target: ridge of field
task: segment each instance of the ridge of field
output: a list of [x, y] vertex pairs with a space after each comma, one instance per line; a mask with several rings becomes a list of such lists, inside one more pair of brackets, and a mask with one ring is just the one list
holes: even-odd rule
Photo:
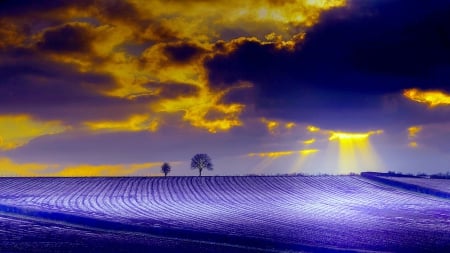
[[430, 195], [442, 198], [450, 199], [450, 179], [445, 179], [423, 178], [415, 176], [407, 176], [403, 175], [399, 176], [392, 176], [385, 173], [364, 172], [360, 174], [366, 178], [388, 185], [399, 188], [420, 193], [424, 193]]
[[61, 213], [145, 227], [220, 234], [236, 237], [324, 247], [363, 250], [398, 251], [412, 250], [427, 251], [442, 251], [450, 246], [450, 201], [399, 189], [378, 183], [359, 176], [321, 176], [317, 177], [181, 177], [159, 178], [0, 178], [0, 204], [30, 210], [53, 213]]
[[441, 191], [446, 192], [450, 194], [450, 179], [439, 179], [427, 178], [407, 177], [385, 177], [391, 180], [420, 186]]
[[265, 252], [272, 253], [276, 253], [281, 251], [269, 250], [265, 250], [256, 248], [242, 247], [224, 244], [212, 243], [205, 241], [187, 240], [175, 238], [169, 238], [139, 233], [109, 230], [94, 229], [51, 221], [20, 217], [15, 215], [0, 215], [0, 252], [29, 253], [46, 253], [50, 252], [55, 253], [85, 252], [83, 253], [112, 252], [118, 253], [139, 252], [156, 252], [174, 253], [182, 251], [188, 253], [192, 252], [213, 253], [260, 253]]

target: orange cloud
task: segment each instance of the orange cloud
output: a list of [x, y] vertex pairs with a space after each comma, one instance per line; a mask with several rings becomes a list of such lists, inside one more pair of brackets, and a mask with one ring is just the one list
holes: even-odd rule
[[420, 103], [429, 104], [427, 105], [431, 108], [438, 106], [446, 106], [450, 105], [450, 94], [446, 93], [442, 91], [434, 90], [425, 91], [418, 89], [413, 88], [415, 89], [408, 89], [403, 92], [403, 95], [407, 98], [413, 101]]
[[0, 150], [11, 150], [23, 146], [27, 144], [32, 140], [42, 136], [58, 134], [66, 131], [71, 128], [64, 125], [59, 121], [43, 121], [35, 119], [32, 116], [24, 114], [19, 114], [17, 115], [0, 115]]

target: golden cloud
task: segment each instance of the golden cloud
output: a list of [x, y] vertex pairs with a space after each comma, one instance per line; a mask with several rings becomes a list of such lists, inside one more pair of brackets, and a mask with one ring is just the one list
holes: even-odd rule
[[374, 135], [378, 135], [383, 133], [383, 130], [375, 130], [377, 131], [359, 132], [347, 132], [333, 131], [329, 131], [330, 137], [329, 136], [329, 141], [338, 140], [358, 140], [367, 139], [371, 136]]
[[411, 140], [408, 145], [409, 147], [413, 148], [417, 148], [419, 146], [417, 142], [412, 140], [416, 139], [417, 135], [422, 131], [423, 127], [421, 126], [412, 126], [407, 129], [408, 133], [408, 139]]
[[96, 131], [121, 132], [128, 132], [147, 131], [154, 132], [158, 130], [160, 123], [158, 119], [154, 119], [147, 115], [132, 115], [127, 119], [123, 121], [99, 121], [87, 122], [83, 123], [91, 130]]
[[[155, 0], [151, 1], [132, 0], [128, 1], [95, 1], [91, 3], [76, 3], [58, 4], [49, 8], [41, 8], [37, 11], [27, 9], [30, 17], [53, 21], [50, 26], [41, 28], [28, 38], [11, 31], [19, 31], [18, 26], [5, 29], [0, 28], [0, 35], [8, 40], [8, 44], [19, 43], [21, 47], [35, 48], [54, 61], [72, 64], [82, 73], [91, 72], [109, 74], [117, 84], [115, 88], [108, 87], [96, 92], [106, 96], [131, 100], [143, 97], [149, 97], [149, 114], [159, 118], [167, 114], [181, 115], [181, 119], [194, 127], [201, 128], [213, 133], [243, 125], [239, 117], [245, 109], [245, 105], [236, 103], [224, 103], [223, 99], [232, 89], [217, 91], [211, 90], [204, 64], [205, 59], [220, 54], [227, 54], [238, 48], [240, 42], [251, 40], [261, 44], [270, 44], [279, 50], [284, 49], [293, 50], [297, 44], [304, 39], [309, 28], [319, 22], [321, 14], [328, 9], [343, 7], [347, 4], [347, 0], [333, 0], [245, 1], [228, 0], [206, 1], [169, 1]], [[122, 122], [107, 121], [99, 122], [85, 122], [89, 129], [96, 130], [126, 131], [144, 128], [141, 123], [145, 125], [146, 119], [137, 119], [134, 112], [130, 112], [130, 119]], [[199, 89], [198, 93], [174, 97], [166, 97], [154, 84], [173, 84], [175, 83], [191, 85]], [[17, 24], [32, 23], [33, 20], [22, 21], [27, 16], [17, 15], [16, 19], [12, 16], [8, 17], [8, 22]], [[294, 123], [286, 123], [285, 128], [289, 129], [294, 127]], [[219, 43], [223, 43], [223, 50], [218, 49]]]
[[42, 136], [58, 134], [66, 131], [70, 128], [64, 125], [59, 121], [41, 121], [33, 118], [29, 115], [23, 114], [17, 115], [0, 115], [0, 150], [11, 150], [25, 145], [34, 139]]
[[15, 45], [22, 44], [25, 38], [25, 36], [19, 31], [19, 27], [15, 24], [4, 20], [0, 20], [0, 50], [7, 47]]
[[296, 127], [298, 125], [294, 122], [286, 122], [268, 119], [263, 117], [264, 118], [260, 118], [260, 122], [264, 124], [270, 134], [278, 134], [282, 132], [282, 130], [290, 130]]
[[423, 126], [412, 126], [407, 129], [408, 131], [408, 138], [413, 139], [411, 138], [416, 138], [419, 132], [421, 132], [423, 128], [421, 127]]
[[417, 89], [413, 88], [415, 89], [408, 89], [403, 92], [403, 95], [407, 98], [413, 101], [420, 103], [429, 104], [427, 105], [431, 108], [438, 106], [446, 106], [450, 105], [450, 94], [446, 93], [442, 91], [436, 90], [422, 91], [424, 90]]
[[266, 125], [268, 131], [272, 134], [274, 134], [277, 128], [279, 127], [280, 123], [277, 121], [273, 120], [269, 120], [265, 118], [261, 118], [261, 122]]
[[58, 169], [60, 165], [56, 164], [51, 164], [29, 163], [17, 163], [6, 157], [0, 157], [0, 167], [1, 169], [0, 176], [21, 176], [26, 177], [41, 176], [51, 170]]
[[313, 139], [306, 140], [302, 142], [304, 145], [310, 145], [316, 142], [316, 139], [312, 138]]
[[408, 146], [412, 148], [417, 148], [418, 147], [418, 143], [414, 141], [410, 142], [409, 141]]
[[54, 176], [63, 177], [68, 177], [105, 176], [126, 176], [133, 175], [140, 171], [145, 170], [157, 168], [161, 166], [162, 162], [149, 162], [151, 163], [133, 164], [112, 164], [96, 165], [84, 164], [69, 166], [66, 167], [54, 174]]
[[288, 123], [284, 123], [286, 124], [284, 125], [286, 129], [291, 129], [295, 127], [297, 125], [293, 122], [286, 122]]
[[275, 159], [285, 156], [291, 156], [289, 155], [299, 154], [303, 156], [306, 156], [315, 153], [319, 151], [318, 149], [308, 149], [304, 150], [297, 150], [281, 151], [267, 152], [255, 153], [251, 153], [247, 154], [247, 156], [252, 157], [259, 157]]
[[[0, 167], [2, 168], [0, 176], [21, 176], [25, 177], [42, 176], [71, 177], [102, 176], [127, 176], [140, 174], [144, 171], [160, 168], [162, 162], [154, 162], [130, 164], [102, 164], [98, 165], [86, 164], [68, 165], [37, 163], [18, 163], [6, 157], [0, 157]], [[152, 173], [152, 175], [159, 175], [159, 169], [156, 173]], [[145, 173], [143, 174], [147, 175], [150, 173]]]
[[[208, 75], [203, 65], [204, 59], [219, 53], [229, 53], [238, 47], [239, 41], [252, 40], [262, 44], [274, 44], [279, 49], [283, 48], [292, 49], [299, 41], [303, 40], [307, 29], [320, 21], [320, 14], [325, 10], [346, 6], [346, 0], [322, 1], [301, 0], [287, 1], [282, 4], [276, 4], [272, 1], [227, 1], [221, 0], [212, 2], [160, 1], [129, 1], [128, 12], [134, 12], [140, 22], [132, 22], [122, 18], [112, 18], [103, 12], [103, 22], [110, 22], [124, 41], [107, 38], [112, 46], [106, 47], [105, 51], [109, 50], [110, 60], [100, 66], [96, 66], [99, 70], [113, 74], [120, 85], [118, 89], [106, 92], [107, 95], [128, 98], [139, 96], [149, 96], [156, 97], [161, 96], [157, 89], [153, 89], [149, 83], [183, 83], [198, 87], [200, 91], [194, 95], [175, 98], [160, 97], [161, 99], [151, 104], [152, 113], [182, 113], [182, 119], [195, 127], [206, 129], [210, 132], [226, 131], [234, 127], [243, 125], [239, 117], [246, 106], [241, 103], [224, 104], [221, 100], [229, 91], [213, 91], [209, 88]], [[135, 42], [151, 40], [153, 44], [137, 57], [116, 49], [132, 36]], [[216, 43], [221, 40], [225, 43], [225, 51], [214, 51]], [[240, 31], [237, 36], [230, 37], [227, 32], [233, 30]], [[294, 124], [287, 124], [285, 128], [292, 128]], [[181, 58], [183, 64], [179, 64]], [[213, 114], [213, 119], [209, 118]]]
[[320, 128], [315, 126], [310, 125], [306, 127], [307, 131], [311, 132], [312, 133], [319, 132], [321, 129]]

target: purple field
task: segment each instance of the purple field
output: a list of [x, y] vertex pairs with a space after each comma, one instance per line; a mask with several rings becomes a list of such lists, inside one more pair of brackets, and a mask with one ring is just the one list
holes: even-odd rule
[[429, 179], [425, 178], [407, 177], [384, 177], [390, 180], [391, 180], [415, 185], [441, 191], [450, 193], [450, 180], [446, 179]]
[[[189, 252], [312, 251], [442, 251], [450, 247], [450, 200], [405, 190], [375, 182], [359, 176], [316, 176], [310, 177], [197, 177], [139, 178], [0, 178], [0, 185], [0, 245], [0, 250], [10, 252], [35, 250], [67, 252], [82, 248], [95, 251], [115, 247], [115, 252], [128, 252], [145, 251], [151, 248], [167, 252]], [[94, 242], [99, 242], [93, 247], [86, 246]]]

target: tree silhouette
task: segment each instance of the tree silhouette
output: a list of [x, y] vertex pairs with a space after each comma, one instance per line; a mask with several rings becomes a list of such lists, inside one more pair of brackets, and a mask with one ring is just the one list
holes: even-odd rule
[[199, 176], [201, 176], [202, 172], [203, 169], [212, 170], [213, 170], [213, 165], [211, 161], [211, 158], [206, 154], [197, 154], [192, 158], [191, 163], [191, 169], [198, 169], [199, 171]]
[[164, 176], [167, 176], [168, 172], [169, 174], [171, 170], [171, 166], [166, 162], [161, 166], [161, 172], [164, 173]]

